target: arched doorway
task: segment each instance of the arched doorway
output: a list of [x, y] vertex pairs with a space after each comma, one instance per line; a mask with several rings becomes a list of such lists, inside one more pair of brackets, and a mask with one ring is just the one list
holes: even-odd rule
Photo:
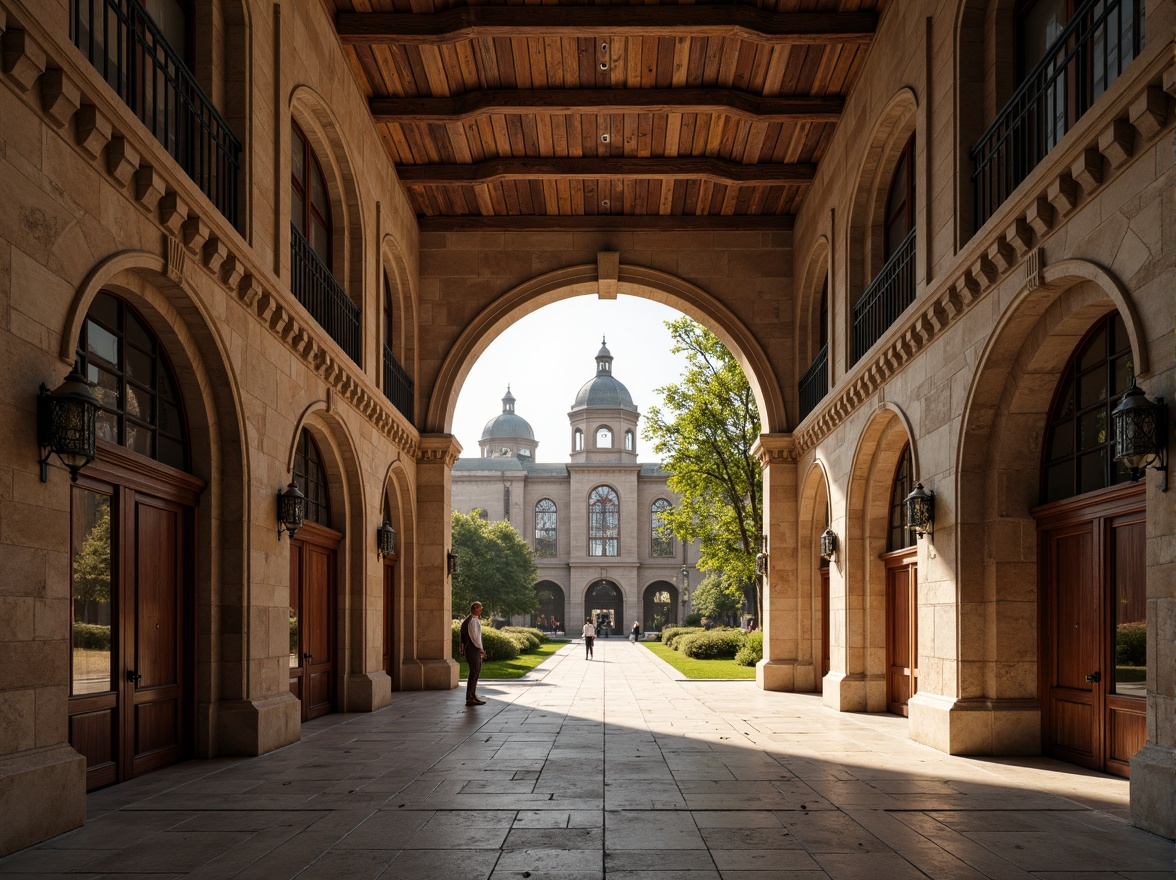
[[568, 631], [569, 623], [566, 619], [566, 604], [564, 591], [559, 585], [549, 580], [539, 582], [536, 586], [536, 591], [539, 605], [535, 618], [535, 624], [541, 631], [553, 633]]
[[598, 635], [606, 635], [601, 630], [606, 629], [608, 635], [618, 634], [623, 626], [624, 617], [623, 596], [617, 585], [611, 581], [602, 579], [592, 583], [585, 596], [585, 618], [591, 620], [597, 627]]
[[656, 581], [645, 588], [643, 602], [642, 630], [652, 632], [659, 632], [667, 626], [678, 624], [678, 589], [669, 581]]
[[914, 533], [905, 527], [905, 500], [913, 487], [911, 450], [909, 443], [900, 454], [891, 485], [887, 547], [884, 558], [886, 567], [887, 652], [887, 707], [890, 712], [907, 716], [909, 699], [916, 693], [918, 685], [918, 634], [917, 549]]
[[204, 483], [191, 475], [187, 422], [172, 366], [158, 338], [134, 308], [106, 290], [96, 295], [82, 326], [76, 354], [82, 372], [94, 385], [103, 406], [98, 416], [98, 456], [71, 488], [72, 652], [68, 714], [70, 744], [87, 759], [87, 789], [123, 781], [188, 757], [193, 750], [195, 717], [195, 508]]

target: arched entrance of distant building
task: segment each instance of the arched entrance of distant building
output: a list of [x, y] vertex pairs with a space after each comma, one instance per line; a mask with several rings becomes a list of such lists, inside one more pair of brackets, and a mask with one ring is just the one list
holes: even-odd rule
[[585, 617], [597, 625], [598, 635], [604, 635], [600, 630], [606, 626], [610, 636], [622, 631], [624, 618], [623, 596], [617, 585], [609, 580], [602, 579], [592, 583], [585, 596]]
[[569, 625], [566, 619], [566, 603], [564, 591], [559, 585], [551, 581], [542, 581], [537, 584], [536, 589], [539, 605], [535, 618], [535, 625], [541, 630], [546, 632], [569, 631]]
[[642, 630], [660, 632], [664, 627], [678, 623], [678, 589], [669, 581], [656, 581], [645, 589], [643, 601]]

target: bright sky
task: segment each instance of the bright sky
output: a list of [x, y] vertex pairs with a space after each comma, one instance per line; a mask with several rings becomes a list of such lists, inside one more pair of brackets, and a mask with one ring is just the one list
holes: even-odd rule
[[[460, 390], [452, 430], [463, 448], [462, 457], [480, 456], [478, 442], [486, 423], [500, 413], [507, 384], [516, 399], [515, 413], [530, 422], [538, 444], [536, 460], [543, 463], [568, 462], [571, 444], [568, 412], [580, 387], [595, 377], [595, 359], [603, 336], [613, 357], [613, 376], [627, 387], [642, 416], [650, 406], [662, 404], [654, 389], [679, 381], [685, 367], [685, 355], [671, 355], [672, 340], [663, 322], [679, 317], [680, 313], [659, 303], [622, 294], [615, 300], [601, 300], [595, 296], [579, 296], [548, 305], [518, 321], [492, 342], [474, 366]], [[654, 461], [641, 434], [645, 418], [639, 423], [638, 460], [649, 463]]]

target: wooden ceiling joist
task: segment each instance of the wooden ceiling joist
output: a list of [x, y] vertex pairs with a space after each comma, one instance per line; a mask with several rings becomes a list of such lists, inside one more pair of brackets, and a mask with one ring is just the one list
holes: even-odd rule
[[841, 96], [764, 97], [729, 89], [535, 89], [531, 90], [489, 90], [467, 93], [456, 97], [412, 98], [377, 97], [370, 100], [370, 109], [377, 123], [434, 123], [463, 122], [500, 113], [525, 113], [539, 115], [552, 115], [576, 113], [706, 113], [723, 114], [738, 119], [765, 123], [836, 122], [840, 117], [845, 102]]
[[433, 13], [373, 13], [339, 12], [336, 16], [336, 31], [343, 44], [443, 44], [483, 37], [495, 38], [636, 36], [641, 37], [731, 37], [753, 42], [770, 42], [774, 44], [867, 44], [872, 40], [877, 24], [876, 12], [773, 13], [752, 6], [723, 4], [678, 6], [464, 6]]
[[715, 183], [743, 186], [798, 185], [810, 184], [816, 171], [813, 164], [766, 164], [746, 165], [715, 158], [662, 158], [652, 159], [574, 157], [570, 158], [522, 158], [494, 159], [472, 164], [399, 165], [396, 170], [403, 184], [413, 187], [468, 185], [523, 180], [609, 179], [614, 180], [706, 180]]
[[541, 215], [488, 216], [433, 216], [417, 217], [421, 232], [468, 231], [516, 231], [520, 232], [583, 231], [751, 231], [787, 232], [794, 228], [794, 216], [789, 214], [764, 215], [594, 215], [561, 216]]

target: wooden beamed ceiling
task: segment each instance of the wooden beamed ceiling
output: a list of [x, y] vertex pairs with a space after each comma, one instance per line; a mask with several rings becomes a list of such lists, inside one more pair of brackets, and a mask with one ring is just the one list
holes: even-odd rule
[[764, 0], [760, 2], [611, 4], [516, 2], [509, 5], [452, 5], [446, 0], [334, 0], [338, 36], [423, 228], [789, 228], [827, 147], [877, 26], [884, 0]]

